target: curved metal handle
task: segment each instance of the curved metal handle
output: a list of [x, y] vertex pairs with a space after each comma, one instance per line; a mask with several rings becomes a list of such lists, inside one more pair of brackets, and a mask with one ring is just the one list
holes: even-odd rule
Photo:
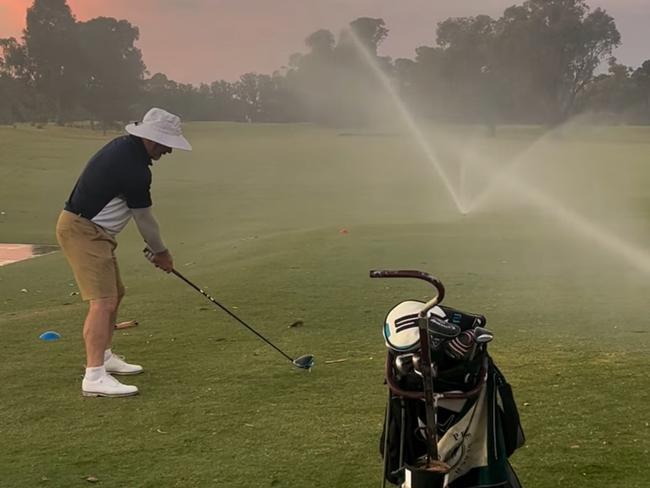
[[445, 295], [445, 290], [441, 281], [428, 273], [416, 270], [371, 270], [369, 273], [370, 278], [412, 278], [424, 280], [432, 285], [437, 290], [437, 295], [428, 302], [425, 305], [420, 313], [424, 317], [428, 311], [443, 300]]

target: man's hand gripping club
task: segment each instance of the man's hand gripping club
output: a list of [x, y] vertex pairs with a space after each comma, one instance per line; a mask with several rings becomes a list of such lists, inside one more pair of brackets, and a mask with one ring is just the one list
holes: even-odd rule
[[172, 272], [174, 268], [173, 259], [171, 255], [168, 250], [163, 251], [158, 253], [153, 253], [149, 248], [145, 248], [143, 252], [146, 258], [158, 268], [168, 273]]

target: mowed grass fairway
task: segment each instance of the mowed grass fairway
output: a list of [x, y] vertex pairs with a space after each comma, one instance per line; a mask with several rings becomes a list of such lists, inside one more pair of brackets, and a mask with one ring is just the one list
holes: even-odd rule
[[[299, 370], [179, 280], [155, 269], [140, 255], [143, 245], [132, 223], [119, 238], [118, 255], [127, 292], [119, 320], [138, 319], [139, 327], [116, 333], [113, 349], [145, 367], [145, 374], [125, 380], [139, 386], [141, 395], [126, 399], [86, 399], [79, 394], [84, 361], [81, 332], [85, 310], [64, 257], [58, 253], [0, 268], [0, 487], [86, 487], [90, 475], [103, 487], [379, 487], [381, 466], [378, 445], [386, 394], [383, 379], [385, 349], [380, 331], [386, 311], [400, 300], [429, 298], [429, 285], [414, 280], [369, 280], [368, 271], [375, 268], [419, 269], [437, 275], [447, 287], [446, 304], [485, 315], [496, 337], [489, 350], [514, 387], [528, 442], [512, 461], [526, 488], [647, 487], [650, 427], [649, 320], [650, 275], [539, 208], [500, 192], [486, 205], [461, 217], [435, 172], [406, 134], [341, 135], [341, 131], [305, 125], [194, 124], [186, 125], [193, 153], [176, 152], [153, 165], [155, 210], [178, 269], [291, 355], [315, 354], [316, 366], [310, 373]], [[545, 138], [538, 129], [507, 128], [490, 140], [469, 128], [430, 132], [447, 168], [466, 163], [465, 194], [490, 184], [485, 177], [472, 181], [471, 160], [489, 160], [519, 173], [555, 201], [561, 201], [600, 227], [643, 249], [650, 248], [650, 130], [639, 128], [583, 128]], [[116, 135], [69, 128], [2, 127], [0, 139], [0, 242], [54, 243], [55, 220], [84, 163], [103, 143]], [[48, 344], [37, 338], [44, 330], [58, 330], [62, 339]], [[299, 319], [304, 326], [288, 327]]]

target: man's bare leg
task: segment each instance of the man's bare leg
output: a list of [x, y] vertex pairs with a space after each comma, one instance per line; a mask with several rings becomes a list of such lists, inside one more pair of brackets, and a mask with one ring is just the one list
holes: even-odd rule
[[117, 297], [105, 298], [90, 300], [89, 309], [84, 325], [83, 334], [86, 350], [87, 368], [98, 367], [104, 365], [104, 351], [109, 348], [112, 336], [112, 332], [114, 327], [114, 319], [119, 301]]
[[110, 317], [110, 330], [107, 345], [105, 349], [111, 349], [113, 333], [115, 328], [119, 307], [121, 303], [123, 296], [119, 296], [114, 310]]
[[89, 311], [84, 324], [84, 339], [86, 347], [87, 361], [86, 373], [82, 382], [82, 395], [87, 396], [101, 396], [118, 397], [134, 395], [138, 393], [138, 388], [134, 386], [121, 384], [107, 372], [108, 368], [105, 359], [105, 352], [110, 346], [117, 308], [120, 301], [118, 297], [93, 300], [90, 301]]
[[120, 357], [113, 354], [111, 349], [112, 339], [119, 307], [123, 296], [119, 296], [114, 310], [110, 317], [110, 329], [104, 358], [104, 363], [107, 373], [121, 375], [133, 375], [142, 373], [143, 369], [141, 365], [127, 363]]

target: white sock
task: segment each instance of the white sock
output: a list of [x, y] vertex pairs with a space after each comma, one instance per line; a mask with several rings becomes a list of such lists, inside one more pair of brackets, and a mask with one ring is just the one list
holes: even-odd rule
[[112, 356], [112, 352], [110, 348], [106, 350], [105, 349], [104, 358], [104, 362], [108, 361], [111, 357]]
[[106, 373], [104, 365], [96, 367], [87, 367], [85, 371], [85, 379], [89, 381], [96, 381], [103, 377]]

